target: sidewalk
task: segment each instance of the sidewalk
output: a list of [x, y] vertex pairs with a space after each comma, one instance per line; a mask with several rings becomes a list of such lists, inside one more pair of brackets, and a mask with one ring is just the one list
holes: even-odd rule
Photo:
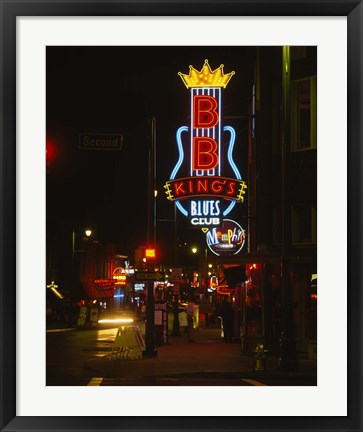
[[100, 376], [108, 378], [117, 378], [138, 379], [148, 377], [190, 377], [195, 376], [207, 378], [211, 377], [236, 378], [287, 377], [291, 376], [298, 377], [316, 377], [316, 360], [309, 360], [305, 358], [298, 358], [298, 371], [292, 372], [282, 372], [278, 370], [278, 358], [267, 355], [265, 371], [254, 371], [254, 359], [253, 354], [247, 355], [241, 353], [241, 347], [239, 343], [231, 343], [227, 344], [220, 338], [220, 328], [200, 328], [195, 334], [195, 343], [186, 342], [186, 336], [182, 331], [179, 337], [169, 337], [169, 343], [158, 347], [156, 357], [133, 360], [124, 359], [112, 360], [109, 354], [101, 358], [91, 360], [86, 363], [85, 368], [96, 373]]

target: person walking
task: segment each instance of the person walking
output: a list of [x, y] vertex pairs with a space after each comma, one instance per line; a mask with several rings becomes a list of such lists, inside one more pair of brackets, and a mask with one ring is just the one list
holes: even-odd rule
[[194, 309], [195, 303], [191, 300], [189, 300], [187, 306], [187, 311], [186, 309], [187, 315], [187, 324], [188, 322], [187, 329], [187, 342], [195, 342], [194, 337], [194, 327], [193, 329], [194, 323]]
[[221, 304], [220, 311], [220, 316], [222, 317], [223, 323], [223, 327], [224, 339], [226, 343], [232, 342], [233, 332], [233, 326], [234, 312], [232, 306], [232, 304], [225, 298]]

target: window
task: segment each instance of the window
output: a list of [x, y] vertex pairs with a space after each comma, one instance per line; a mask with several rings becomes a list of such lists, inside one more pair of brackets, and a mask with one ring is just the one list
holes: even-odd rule
[[317, 223], [316, 206], [309, 204], [301, 204], [297, 205], [292, 205], [292, 244], [316, 244], [317, 238]]
[[316, 148], [317, 144], [317, 131], [316, 106], [317, 102], [316, 77], [309, 77], [311, 78], [292, 82], [291, 91], [292, 89], [292, 151], [298, 151]]

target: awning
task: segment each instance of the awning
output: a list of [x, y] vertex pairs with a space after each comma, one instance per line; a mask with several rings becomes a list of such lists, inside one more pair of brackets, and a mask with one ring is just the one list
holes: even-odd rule
[[104, 287], [97, 284], [94, 279], [82, 279], [81, 282], [83, 287], [90, 299], [100, 299], [109, 298], [113, 297], [114, 293], [114, 286], [110, 287], [108, 286]]

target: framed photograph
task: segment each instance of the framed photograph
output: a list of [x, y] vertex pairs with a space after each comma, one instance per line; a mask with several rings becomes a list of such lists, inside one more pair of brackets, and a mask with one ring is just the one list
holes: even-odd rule
[[[362, 120], [362, 1], [198, 1], [190, 2], [128, 1], [0, 1], [1, 27], [1, 156], [1, 268], [1, 406], [1, 431], [150, 430], [362, 430], [362, 296], [361, 292]], [[160, 354], [174, 345], [169, 358]]]

